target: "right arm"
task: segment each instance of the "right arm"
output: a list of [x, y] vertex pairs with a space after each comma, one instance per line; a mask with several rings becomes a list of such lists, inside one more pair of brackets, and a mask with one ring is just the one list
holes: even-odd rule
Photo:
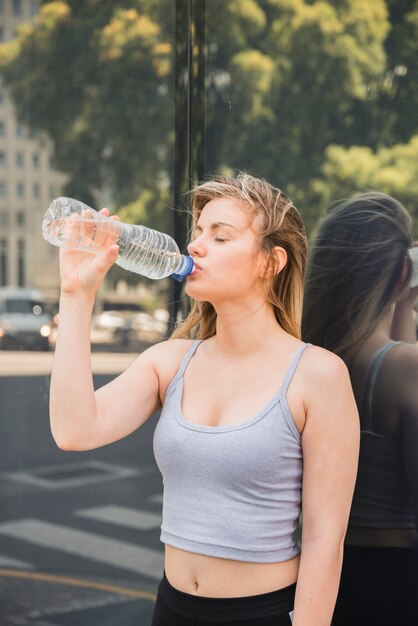
[[[118, 246], [112, 241], [106, 241], [106, 249], [98, 256], [60, 249], [61, 292], [58, 334], [51, 379], [50, 396], [50, 420], [53, 437], [60, 448], [67, 450], [86, 450], [105, 445], [126, 436], [145, 422], [159, 406], [159, 380], [156, 367], [157, 356], [162, 350], [155, 346], [142, 354], [127, 370], [116, 379], [96, 392], [94, 391], [90, 349], [90, 325], [95, 295], [107, 272], [117, 258]], [[104, 215], [108, 214], [107, 210], [102, 210]]]
[[403, 371], [402, 382], [403, 386], [402, 395], [402, 438], [404, 467], [411, 495], [415, 520], [415, 525], [418, 532], [418, 420], [418, 348], [414, 347], [409, 349], [405, 356], [403, 367]]
[[[395, 304], [391, 323], [390, 336], [392, 340], [416, 344], [417, 340], [417, 332], [415, 304], [418, 296], [418, 286], [410, 287], [410, 283], [403, 287], [402, 293], [397, 297], [401, 298]], [[405, 265], [405, 270], [407, 270], [407, 265]], [[413, 245], [418, 245], [417, 242]]]

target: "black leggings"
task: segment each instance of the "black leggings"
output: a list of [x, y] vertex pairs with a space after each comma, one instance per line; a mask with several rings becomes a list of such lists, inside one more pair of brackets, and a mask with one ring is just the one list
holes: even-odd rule
[[333, 620], [333, 626], [418, 626], [418, 549], [410, 548], [383, 548], [361, 547], [346, 545], [340, 587]]
[[164, 575], [159, 587], [151, 626], [291, 626], [292, 621], [290, 615], [294, 604], [295, 584], [277, 591], [260, 595], [232, 598], [211, 598], [196, 596], [182, 592], [172, 586]]

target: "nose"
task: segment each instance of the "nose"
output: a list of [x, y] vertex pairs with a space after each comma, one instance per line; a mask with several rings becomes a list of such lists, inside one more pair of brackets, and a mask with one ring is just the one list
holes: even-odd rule
[[204, 247], [202, 239], [202, 235], [198, 235], [200, 236], [194, 238], [188, 245], [187, 248], [189, 255], [194, 256], [202, 256], [204, 253]]

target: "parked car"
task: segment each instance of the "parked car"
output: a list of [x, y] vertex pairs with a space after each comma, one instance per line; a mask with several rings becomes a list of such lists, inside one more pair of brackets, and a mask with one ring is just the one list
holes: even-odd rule
[[0, 349], [13, 348], [22, 348], [46, 350], [50, 349], [49, 338], [51, 332], [52, 324], [43, 293], [38, 290], [27, 288], [18, 288], [6, 287], [0, 289]]

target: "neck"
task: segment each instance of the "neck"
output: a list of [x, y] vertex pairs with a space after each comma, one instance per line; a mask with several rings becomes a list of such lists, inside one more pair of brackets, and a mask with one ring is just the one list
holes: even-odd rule
[[239, 355], [265, 351], [272, 348], [275, 343], [274, 339], [284, 338], [289, 336], [278, 323], [272, 306], [255, 298], [245, 303], [245, 306], [228, 303], [228, 306], [215, 307], [217, 313], [216, 334], [213, 340], [217, 347], [221, 352]]

